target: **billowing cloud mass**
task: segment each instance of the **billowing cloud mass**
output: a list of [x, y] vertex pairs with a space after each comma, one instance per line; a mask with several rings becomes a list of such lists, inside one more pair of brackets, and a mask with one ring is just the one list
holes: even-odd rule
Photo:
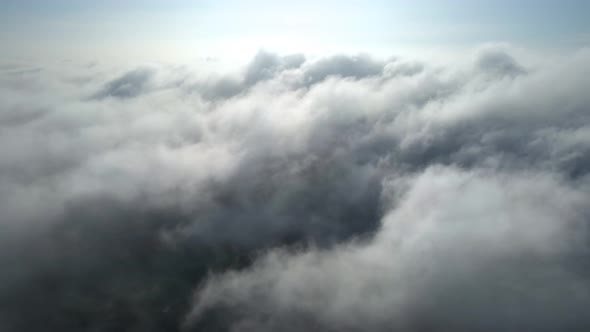
[[467, 61], [444, 66], [397, 57], [379, 59], [365, 54], [310, 58], [300, 54], [284, 56], [261, 50], [244, 69], [229, 73], [208, 73], [187, 67], [156, 64], [116, 67], [104, 63], [6, 64], [0, 70], [0, 331], [446, 331], [587, 331], [590, 326], [590, 231], [590, 51], [584, 50], [542, 62], [528, 62], [514, 55], [508, 47], [485, 46]]

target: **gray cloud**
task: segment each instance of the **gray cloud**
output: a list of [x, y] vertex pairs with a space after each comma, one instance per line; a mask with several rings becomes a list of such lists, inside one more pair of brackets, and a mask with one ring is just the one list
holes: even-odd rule
[[[588, 268], [581, 262], [587, 259], [587, 211], [590, 133], [589, 59], [587, 50], [536, 67], [518, 64], [507, 49], [485, 49], [464, 65], [443, 67], [400, 59], [382, 61], [366, 56], [339, 56], [317, 59], [260, 52], [244, 69], [225, 75], [208, 75], [183, 67], [159, 66], [123, 68], [66, 64], [20, 75], [0, 75], [0, 228], [0, 262], [7, 272], [0, 277], [0, 326], [9, 331], [63, 330], [112, 330], [173, 331], [182, 328], [202, 330], [392, 330], [504, 330], [583, 329], [587, 324], [579, 310], [587, 305]], [[412, 276], [425, 269], [430, 275], [416, 281]], [[548, 300], [532, 301], [536, 296], [555, 299], [550, 307]], [[507, 290], [520, 289], [521, 298]]]
[[482, 71], [493, 75], [506, 76], [515, 76], [526, 73], [525, 69], [520, 65], [516, 61], [511, 55], [501, 49], [491, 48], [483, 48], [479, 53], [476, 62], [476, 67]]
[[282, 57], [275, 54], [263, 51], [259, 51], [247, 67], [244, 76], [244, 84], [247, 86], [251, 86], [263, 80], [271, 79], [277, 72], [287, 69], [294, 69], [300, 67], [305, 61], [305, 56], [301, 54], [290, 55]]
[[244, 71], [238, 75], [217, 77], [206, 81], [197, 83], [195, 89], [205, 98], [211, 100], [221, 100], [232, 97], [241, 93], [245, 92], [252, 87], [261, 82], [269, 80], [273, 78], [278, 74], [286, 70], [297, 69], [305, 62], [305, 56], [301, 54], [295, 54], [284, 56], [280, 56], [276, 54], [261, 50], [254, 57], [246, 67]]
[[[195, 308], [189, 320], [208, 325], [216, 310], [229, 310], [236, 315], [220, 323], [239, 330], [272, 331], [276, 330], [417, 331], [431, 330], [478, 331], [513, 331], [520, 330], [553, 331], [558, 329], [583, 330], [590, 323], [585, 314], [585, 306], [590, 300], [590, 288], [587, 271], [581, 276], [578, 271], [588, 253], [587, 235], [578, 232], [586, 227], [588, 192], [582, 192], [543, 174], [519, 173], [499, 176], [487, 171], [466, 172], [455, 169], [431, 168], [413, 180], [396, 207], [384, 217], [382, 227], [372, 240], [339, 246], [331, 250], [313, 250], [292, 254], [282, 251], [271, 252], [246, 272], [234, 272], [213, 278], [198, 292]], [[399, 190], [396, 180], [388, 184]], [[206, 328], [215, 329], [222, 327], [213, 325]]]
[[375, 76], [381, 74], [385, 65], [386, 64], [372, 59], [372, 58], [367, 55], [349, 56], [341, 55], [338, 55], [322, 59], [310, 65], [305, 72], [304, 77], [305, 83], [311, 85], [322, 81], [331, 76], [344, 78], [348, 77], [358, 79], [370, 76]]
[[128, 72], [117, 78], [105, 84], [103, 88], [96, 94], [95, 98], [104, 98], [108, 97], [127, 98], [136, 97], [145, 91], [149, 86], [150, 80], [153, 76], [154, 72], [147, 68], [139, 68]]

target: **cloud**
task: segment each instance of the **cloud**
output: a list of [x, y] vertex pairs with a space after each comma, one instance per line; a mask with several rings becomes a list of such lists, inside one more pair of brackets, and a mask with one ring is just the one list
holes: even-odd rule
[[295, 54], [282, 57], [275, 54], [264, 51], [259, 51], [251, 62], [247, 67], [244, 77], [244, 84], [247, 86], [251, 86], [263, 80], [270, 79], [279, 71], [287, 69], [292, 69], [300, 67], [305, 61], [305, 56], [301, 54]]
[[282, 56], [262, 50], [260, 50], [246, 67], [243, 72], [238, 75], [233, 75], [217, 77], [196, 84], [195, 89], [204, 97], [209, 100], [218, 100], [232, 97], [244, 92], [259, 83], [271, 79], [280, 73], [286, 70], [297, 69], [305, 62], [305, 56], [302, 54], [294, 54]]
[[[486, 48], [465, 63], [443, 67], [401, 58], [378, 60], [368, 55], [307, 58], [301, 54], [284, 56], [262, 51], [245, 67], [232, 73], [205, 73], [185, 67], [153, 64], [122, 67], [105, 65], [44, 64], [42, 70], [0, 76], [0, 262], [7, 272], [0, 277], [0, 326], [8, 331], [63, 330], [174, 330], [216, 325], [212, 330], [239, 329], [383, 330], [390, 323], [401, 329], [437, 330], [437, 323], [452, 330], [576, 328], [587, 324], [577, 310], [587, 305], [586, 287], [588, 272], [584, 264], [588, 211], [584, 206], [589, 186], [590, 98], [585, 89], [590, 83], [590, 59], [586, 50], [535, 66], [517, 62], [509, 49]], [[509, 294], [501, 281], [490, 280], [495, 265], [499, 279], [522, 291], [522, 298]], [[538, 296], [556, 299], [550, 309], [547, 301], [533, 302], [533, 287], [539, 288]], [[432, 277], [414, 280], [412, 276], [425, 268]], [[399, 252], [413, 237], [416, 246]], [[414, 259], [424, 252], [437, 260]], [[573, 288], [580, 290], [579, 297], [568, 298]], [[464, 322], [461, 310], [473, 311]], [[368, 291], [366, 303], [355, 299]], [[479, 282], [490, 285], [487, 291], [477, 286]]]
[[103, 89], [96, 94], [95, 98], [104, 98], [108, 97], [123, 98], [129, 98], [138, 96], [147, 88], [154, 73], [153, 71], [147, 68], [139, 68], [128, 72], [104, 85]]
[[476, 67], [483, 72], [493, 75], [506, 76], [515, 76], [526, 73], [526, 70], [520, 65], [516, 61], [511, 55], [501, 48], [489, 46], [479, 50], [476, 62]]
[[337, 55], [323, 59], [322, 59], [310, 65], [305, 72], [304, 79], [306, 84], [312, 85], [321, 81], [331, 76], [342, 77], [349, 77], [358, 79], [370, 76], [375, 76], [381, 74], [385, 65], [386, 64], [374, 60], [367, 55], [350, 56], [342, 55]]
[[[586, 317], [584, 306], [590, 299], [587, 270], [579, 275], [581, 260], [587, 253], [587, 234], [579, 234], [586, 226], [588, 192], [581, 192], [545, 174], [517, 173], [498, 175], [488, 171], [465, 172], [452, 168], [434, 167], [414, 178], [396, 206], [383, 219], [382, 227], [372, 240], [342, 245], [330, 250], [309, 250], [298, 254], [273, 250], [248, 270], [213, 277], [198, 292], [195, 306], [189, 320], [195, 329], [216, 330], [226, 328], [257, 331], [293, 330], [400, 331], [446, 330], [461, 331], [501, 331], [523, 330], [550, 331], [563, 328], [582, 331], [590, 323]], [[211, 321], [218, 311], [228, 319]], [[399, 190], [395, 179], [390, 189]]]

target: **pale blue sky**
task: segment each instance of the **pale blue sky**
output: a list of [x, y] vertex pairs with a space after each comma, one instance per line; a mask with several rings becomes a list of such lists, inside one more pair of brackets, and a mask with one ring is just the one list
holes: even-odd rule
[[339, 52], [358, 52], [397, 53], [405, 49], [428, 48], [450, 48], [470, 46], [488, 42], [506, 42], [525, 47], [561, 49], [570, 49], [588, 45], [590, 41], [590, 0], [416, 0], [315, 1], [207, 0], [199, 1], [175, 0], [0, 0], [0, 47], [10, 55], [45, 54], [64, 56], [79, 54], [97, 56], [116, 54], [131, 57], [185, 57], [199, 56], [248, 55], [260, 48], [282, 52], [332, 53]]

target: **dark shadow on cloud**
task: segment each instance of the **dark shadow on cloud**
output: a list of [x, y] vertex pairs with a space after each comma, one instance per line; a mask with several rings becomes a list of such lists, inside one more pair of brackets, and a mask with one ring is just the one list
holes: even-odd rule
[[405, 62], [393, 59], [394, 60], [387, 63], [384, 68], [384, 74], [383, 72], [384, 77], [389, 78], [400, 76], [413, 76], [419, 74], [425, 70], [424, 64], [417, 62]]
[[193, 88], [197, 90], [199, 94], [207, 100], [214, 100], [214, 101], [227, 99], [237, 95], [243, 91], [244, 87], [238, 79], [234, 78], [226, 77], [211, 80], [203, 84], [199, 84]]
[[4, 112], [0, 114], [0, 126], [4, 128], [17, 127], [23, 126], [36, 120], [46, 115], [43, 109], [30, 109], [22, 109], [17, 112]]
[[150, 86], [150, 82], [155, 73], [152, 69], [146, 68], [139, 68], [127, 72], [115, 79], [105, 84], [102, 89], [93, 96], [94, 99], [103, 99], [109, 97], [124, 99], [136, 97], [149, 91]]
[[502, 77], [502, 76], [511, 77], [515, 77], [526, 73], [526, 71], [511, 55], [500, 49], [494, 48], [485, 48], [480, 51], [475, 63], [477, 69], [487, 74]]
[[322, 59], [312, 64], [305, 70], [304, 77], [304, 81], [306, 85], [310, 86], [320, 82], [330, 77], [352, 78], [359, 79], [371, 76], [376, 76], [381, 74], [385, 64], [377, 61], [365, 54], [353, 56], [337, 55]]
[[28, 68], [26, 69], [19, 69], [7, 70], [2, 74], [7, 75], [21, 76], [35, 74], [42, 72], [42, 68]]

